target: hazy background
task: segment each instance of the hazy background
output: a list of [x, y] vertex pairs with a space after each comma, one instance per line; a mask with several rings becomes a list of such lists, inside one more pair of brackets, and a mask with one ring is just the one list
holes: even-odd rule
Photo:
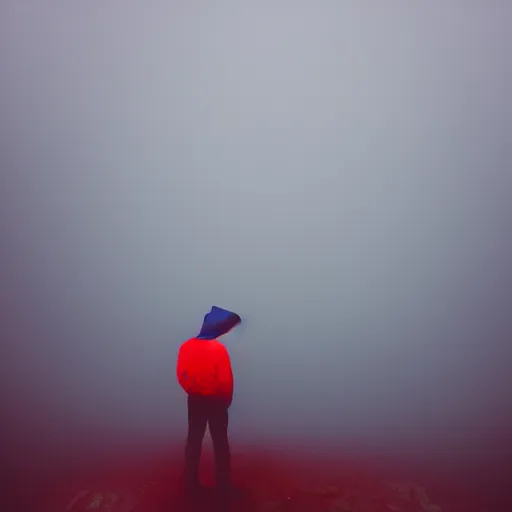
[[101, 1], [71, 2], [10, 0], [0, 6], [1, 183], [0, 192], [2, 442], [9, 465], [42, 467], [132, 447], [167, 447], [185, 437], [186, 397], [175, 381], [175, 359], [180, 342], [198, 333], [204, 313], [214, 304], [234, 310], [246, 320], [243, 328], [226, 338], [235, 371], [236, 395], [231, 416], [233, 442], [305, 444], [313, 447], [329, 440], [345, 450], [424, 454], [444, 458], [463, 453], [469, 459], [504, 457], [506, 430], [512, 428], [511, 344], [512, 262], [512, 88], [510, 56], [512, 8], [506, 1], [376, 2]]

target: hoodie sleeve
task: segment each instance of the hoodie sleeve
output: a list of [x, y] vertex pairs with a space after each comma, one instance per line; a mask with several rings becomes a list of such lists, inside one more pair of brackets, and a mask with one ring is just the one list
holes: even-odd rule
[[228, 406], [231, 404], [233, 395], [234, 381], [229, 353], [225, 346], [219, 343], [218, 345], [217, 358], [217, 376], [219, 389], [218, 391], [220, 396], [227, 401]]
[[184, 358], [183, 353], [183, 346], [179, 349], [176, 368], [176, 373], [177, 379], [182, 388], [187, 391], [188, 378], [188, 374], [186, 370]]

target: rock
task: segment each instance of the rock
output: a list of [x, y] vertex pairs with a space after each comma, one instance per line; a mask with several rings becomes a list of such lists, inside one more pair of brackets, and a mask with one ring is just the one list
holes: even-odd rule
[[134, 512], [136, 508], [134, 499], [128, 495], [115, 493], [110, 491], [104, 492], [98, 492], [80, 491], [73, 499], [68, 506], [67, 512], [87, 512], [91, 511], [96, 512]]
[[442, 508], [432, 503], [429, 498], [425, 488], [412, 482], [392, 482], [387, 484], [391, 490], [395, 499], [392, 504], [388, 504], [387, 507], [390, 512], [442, 512]]
[[68, 506], [67, 512], [79, 512], [91, 510], [98, 510], [102, 504], [103, 498], [102, 493], [98, 492], [94, 492], [86, 491], [82, 490], [77, 493]]

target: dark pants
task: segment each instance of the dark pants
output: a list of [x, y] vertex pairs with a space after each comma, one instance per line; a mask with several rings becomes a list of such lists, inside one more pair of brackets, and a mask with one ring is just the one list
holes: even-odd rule
[[188, 434], [186, 448], [185, 476], [189, 486], [195, 486], [199, 484], [199, 467], [202, 448], [202, 442], [208, 425], [212, 439], [214, 449], [216, 470], [216, 484], [221, 489], [227, 489], [229, 485], [230, 462], [231, 458], [227, 432], [228, 428], [228, 409], [224, 403], [213, 397], [197, 396], [188, 396]]

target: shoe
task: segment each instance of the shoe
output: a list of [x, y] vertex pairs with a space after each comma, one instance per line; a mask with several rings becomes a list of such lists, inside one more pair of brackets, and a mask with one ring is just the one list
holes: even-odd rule
[[219, 494], [222, 498], [227, 499], [231, 501], [239, 500], [247, 498], [249, 495], [249, 491], [245, 489], [238, 487], [230, 486], [226, 488], [221, 488], [218, 490]]
[[202, 494], [206, 491], [207, 487], [202, 484], [198, 481], [186, 481], [184, 484], [184, 488], [186, 493], [190, 496], [196, 496]]

